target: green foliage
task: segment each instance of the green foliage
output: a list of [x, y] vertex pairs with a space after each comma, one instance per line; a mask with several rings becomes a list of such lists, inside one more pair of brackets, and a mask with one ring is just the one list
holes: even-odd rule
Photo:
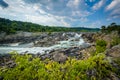
[[64, 27], [52, 26], [46, 26], [35, 24], [28, 22], [15, 21], [11, 21], [7, 19], [1, 18], [0, 19], [0, 32], [3, 32], [1, 31], [8, 33], [6, 34], [16, 33], [16, 31], [21, 31], [36, 32], [69, 32], [74, 31], [72, 32], [77, 31], [93, 31], [91, 32], [95, 31], [99, 31], [99, 29], [97, 28], [94, 29], [81, 27], [73, 28]]
[[106, 26], [102, 26], [101, 29], [102, 32], [106, 31]]
[[116, 45], [120, 44], [120, 37], [114, 37], [111, 43], [111, 47]]
[[1, 75], [4, 79], [5, 80], [89, 80], [100, 80], [104, 78], [109, 76], [111, 71], [112, 71], [112, 68], [108, 61], [104, 59], [105, 57], [105, 55], [101, 54], [102, 55], [97, 55], [89, 58], [85, 60], [81, 60], [71, 59], [69, 58], [64, 64], [60, 64], [57, 62], [50, 60], [41, 61], [40, 58], [34, 58], [30, 55], [24, 54], [26, 55], [20, 55], [15, 53], [14, 55], [12, 52], [12, 57], [15, 61], [17, 65], [13, 68], [0, 68], [0, 77]]
[[102, 40], [97, 40], [96, 43], [97, 46], [103, 47], [107, 45], [106, 41]]
[[114, 60], [113, 60], [115, 64], [118, 64], [114, 67], [116, 68], [115, 72], [118, 76], [120, 79], [120, 58], [114, 58]]
[[48, 35], [51, 35], [53, 33], [50, 31], [49, 30]]
[[106, 45], [107, 45], [106, 41], [102, 40], [97, 40], [96, 43], [96, 53], [101, 53], [105, 51], [106, 49]]
[[120, 25], [117, 25], [116, 23], [112, 23], [106, 27], [104, 26], [101, 27], [101, 31], [107, 33], [109, 33], [113, 31], [118, 31], [119, 35], [120, 33]]

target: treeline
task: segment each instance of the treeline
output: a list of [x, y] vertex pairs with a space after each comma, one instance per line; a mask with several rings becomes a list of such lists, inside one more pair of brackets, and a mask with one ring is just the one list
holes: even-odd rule
[[59, 32], [64, 31], [62, 32], [76, 31], [85, 31], [83, 32], [88, 31], [99, 31], [99, 29], [97, 28], [93, 28], [95, 29], [81, 27], [73, 28], [60, 27], [50, 26], [45, 26], [32, 23], [28, 22], [14, 21], [8, 20], [10, 19], [0, 18], [0, 32], [6, 32], [8, 34], [12, 33], [16, 33], [16, 31], [21, 31], [36, 32]]
[[110, 25], [106, 26], [102, 26], [101, 29], [102, 32], [109, 33], [113, 31], [118, 31], [119, 35], [120, 33], [120, 25], [118, 25], [115, 23], [111, 23]]

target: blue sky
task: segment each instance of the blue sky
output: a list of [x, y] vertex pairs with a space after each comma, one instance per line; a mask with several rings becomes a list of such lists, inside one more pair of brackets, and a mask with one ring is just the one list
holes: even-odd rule
[[44, 25], [57, 26], [74, 27], [84, 27], [95, 28], [99, 28], [103, 25], [107, 25], [113, 22], [115, 22], [118, 24], [120, 24], [120, 0], [0, 0], [0, 17], [9, 19], [14, 20], [31, 22]]

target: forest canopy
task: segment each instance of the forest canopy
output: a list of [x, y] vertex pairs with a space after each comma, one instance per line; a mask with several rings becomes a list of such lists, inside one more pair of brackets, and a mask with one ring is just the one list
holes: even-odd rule
[[92, 32], [101, 30], [98, 28], [92, 28], [78, 27], [67, 27], [53, 26], [46, 26], [33, 23], [29, 22], [14, 21], [8, 20], [10, 19], [0, 18], [0, 32], [6, 32], [7, 34], [16, 33], [16, 31], [20, 31], [35, 32], [72, 32], [70, 31], [74, 32], [78, 31], [83, 32], [88, 32], [92, 31]]

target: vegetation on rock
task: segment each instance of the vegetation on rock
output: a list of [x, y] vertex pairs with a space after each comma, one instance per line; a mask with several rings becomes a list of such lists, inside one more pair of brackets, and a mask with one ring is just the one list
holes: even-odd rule
[[97, 40], [96, 43], [96, 52], [99, 53], [104, 52], [106, 49], [106, 45], [107, 45], [106, 41], [102, 40]]
[[106, 26], [102, 26], [101, 29], [102, 32], [109, 33], [113, 31], [118, 31], [119, 35], [120, 33], [120, 25], [118, 25], [115, 23], [111, 23], [110, 25]]
[[100, 80], [104, 78], [107, 79], [107, 77], [110, 77], [110, 73], [114, 73], [114, 68], [112, 68], [111, 64], [105, 59], [105, 55], [103, 54], [92, 56], [85, 60], [81, 60], [71, 59], [70, 58], [64, 63], [60, 64], [57, 62], [47, 59], [43, 61], [40, 60], [40, 58], [34, 58], [30, 55], [25, 54], [24, 56], [22, 55], [16, 54], [12, 54], [12, 57], [16, 64], [17, 65], [13, 68], [3, 67], [0, 68], [0, 76], [3, 77], [4, 80], [36, 80], [89, 80]]
[[[120, 26], [112, 23], [109, 27], [102, 26], [102, 32], [106, 34], [99, 35], [99, 39], [100, 38], [99, 40], [97, 35], [96, 41], [96, 45], [92, 47], [95, 48], [95, 52], [89, 50], [91, 53], [88, 52], [87, 55], [90, 54], [90, 56], [87, 56], [87, 58], [76, 59], [75, 57], [68, 57], [65, 62], [61, 63], [58, 62], [54, 60], [47, 59], [43, 60], [39, 57], [33, 57], [32, 55], [28, 54], [21, 55], [15, 52], [12, 52], [11, 55], [11, 62], [15, 63], [14, 64], [14, 66], [10, 67], [6, 65], [2, 66], [0, 66], [0, 79], [7, 80], [115, 80], [120, 79], [120, 57], [118, 56], [116, 57], [114, 53], [115, 51], [113, 50], [119, 51], [119, 46], [114, 47], [112, 46], [119, 45], [120, 43], [120, 36], [115, 36], [111, 38], [108, 34], [109, 33], [110, 33], [113, 31], [118, 31], [118, 35], [120, 30], [120, 29]], [[14, 33], [21, 30], [24, 31], [36, 32], [37, 31], [43, 32], [47, 31], [49, 32], [49, 36], [53, 31], [78, 31], [79, 29], [78, 30], [69, 28], [65, 28], [57, 27], [58, 28], [52, 27], [43, 26], [39, 25], [30, 23], [17, 21], [12, 21], [0, 18], [0, 23], [1, 27], [0, 28], [0, 32], [2, 32], [3, 31], [9, 33], [7, 34]], [[105, 54], [106, 49], [108, 44], [109, 44], [114, 48], [108, 47], [112, 50], [107, 51], [113, 51], [110, 55], [110, 53]], [[108, 43], [106, 38], [105, 40], [106, 35], [107, 34], [107, 38], [108, 36], [110, 40]], [[120, 53], [117, 53], [117, 55], [120, 55]]]

